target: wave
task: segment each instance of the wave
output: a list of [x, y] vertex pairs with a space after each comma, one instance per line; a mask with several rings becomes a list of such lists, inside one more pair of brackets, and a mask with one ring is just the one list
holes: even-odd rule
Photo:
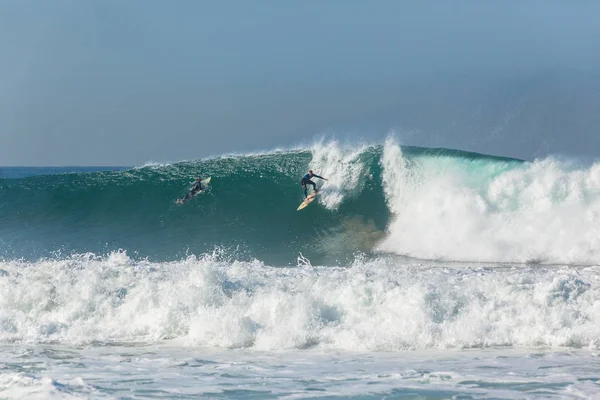
[[121, 251], [105, 257], [80, 255], [61, 260], [47, 260], [34, 262], [14, 261], [0, 263], [0, 343], [20, 342], [81, 344], [131, 341], [138, 342], [172, 341], [176, 344], [214, 348], [251, 348], [260, 350], [321, 348], [328, 349], [393, 351], [423, 348], [463, 348], [499, 346], [598, 347], [600, 334], [597, 307], [600, 296], [597, 286], [598, 267], [578, 268], [547, 268], [543, 267], [497, 268], [439, 266], [427, 267], [420, 263], [400, 265], [393, 258], [359, 259], [344, 267], [315, 267], [301, 257], [295, 267], [270, 267], [257, 260], [246, 262], [231, 260], [216, 253], [167, 263], [136, 261]]
[[501, 262], [592, 264], [600, 261], [600, 164], [583, 167], [549, 158], [532, 162], [497, 161], [481, 158], [406, 157], [399, 146], [388, 140], [382, 155], [383, 178], [387, 201], [394, 217], [388, 228], [388, 234], [378, 249], [423, 259]]
[[[43, 257], [60, 258], [83, 253], [108, 254], [122, 248], [133, 256], [159, 262], [179, 260], [190, 254], [203, 254], [222, 247], [239, 260], [259, 259], [273, 265], [293, 265], [299, 252], [320, 264], [335, 265], [347, 262], [359, 254], [390, 253], [424, 259], [464, 261], [592, 264], [600, 261], [600, 164], [580, 167], [551, 158], [531, 162], [454, 150], [401, 146], [391, 137], [384, 144], [346, 147], [334, 141], [315, 143], [311, 148], [246, 155], [231, 155], [197, 161], [163, 165], [153, 164], [123, 171], [90, 172], [0, 180], [0, 245], [4, 259], [38, 260]], [[295, 211], [302, 198], [299, 180], [309, 167], [328, 178], [317, 201], [301, 212]], [[173, 201], [185, 194], [194, 176], [213, 176], [210, 190], [181, 207]]]

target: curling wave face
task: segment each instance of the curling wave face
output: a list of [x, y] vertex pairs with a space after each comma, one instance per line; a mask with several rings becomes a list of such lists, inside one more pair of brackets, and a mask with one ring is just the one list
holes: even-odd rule
[[[391, 138], [383, 144], [348, 148], [334, 142], [320, 142], [308, 149], [223, 157], [165, 165], [152, 165], [121, 171], [76, 173], [0, 180], [0, 248], [5, 259], [37, 260], [41, 257], [60, 258], [83, 253], [106, 254], [123, 249], [133, 256], [159, 262], [180, 260], [191, 254], [206, 254], [217, 248], [225, 249], [239, 261], [257, 259], [272, 265], [293, 265], [299, 253], [322, 265], [341, 265], [352, 260], [357, 253], [374, 254], [382, 252], [423, 259], [462, 261], [592, 264], [600, 261], [600, 164], [579, 167], [552, 159], [529, 162], [446, 149], [401, 147]], [[299, 180], [309, 167], [329, 179], [315, 203], [300, 212], [295, 210], [303, 198]], [[208, 191], [182, 206], [174, 204], [197, 175], [214, 178]]]

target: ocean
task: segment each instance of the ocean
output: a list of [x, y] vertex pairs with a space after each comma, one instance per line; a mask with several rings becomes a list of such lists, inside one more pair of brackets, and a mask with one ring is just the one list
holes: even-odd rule
[[[195, 161], [127, 167], [0, 168], [0, 398], [52, 398], [377, 399], [448, 399], [600, 398], [600, 164], [551, 157], [529, 161], [448, 149], [401, 146], [391, 138], [380, 144], [351, 146], [325, 140], [305, 148], [213, 157]], [[327, 178], [316, 201], [302, 211], [295, 211], [304, 197], [299, 182], [308, 168]], [[174, 201], [184, 196], [196, 177], [213, 177], [208, 190], [181, 206]]]

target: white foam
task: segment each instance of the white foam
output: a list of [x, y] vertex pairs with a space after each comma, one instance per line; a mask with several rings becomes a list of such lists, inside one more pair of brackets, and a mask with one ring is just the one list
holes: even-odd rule
[[[33, 365], [43, 365], [43, 376], [4, 373], [18, 379], [4, 379], [0, 373], [0, 397], [13, 399], [66, 397], [101, 398], [146, 398], [153, 394], [166, 398], [210, 398], [247, 399], [249, 394], [286, 399], [301, 399], [318, 397], [337, 398], [432, 397], [433, 392], [437, 397], [512, 398], [532, 397], [557, 398], [595, 398], [598, 391], [596, 382], [599, 371], [596, 354], [588, 350], [512, 349], [508, 348], [460, 351], [442, 351], [435, 349], [398, 353], [390, 352], [355, 352], [290, 350], [273, 352], [228, 350], [183, 347], [166, 343], [153, 345], [76, 346], [60, 345], [20, 345], [0, 347], [0, 358], [8, 363], [5, 367], [17, 369]], [[39, 396], [28, 395], [43, 383], [49, 383]]]
[[[327, 209], [337, 209], [347, 195], [355, 195], [360, 192], [365, 176], [370, 173], [368, 165], [361, 160], [361, 155], [371, 146], [365, 145], [354, 147], [344, 147], [334, 140], [316, 142], [312, 147], [312, 159], [309, 166], [315, 173], [328, 179], [321, 192], [320, 201]], [[319, 178], [313, 180], [319, 186]]]
[[503, 346], [569, 346], [598, 348], [600, 334], [600, 300], [598, 267], [583, 270], [534, 268], [494, 269], [443, 267], [429, 268], [419, 265], [406, 265], [392, 259], [358, 260], [347, 268], [313, 267], [305, 261], [297, 268], [272, 268], [259, 263], [220, 260], [214, 255], [168, 263], [136, 262], [122, 253], [115, 253], [105, 259], [86, 255], [58, 261], [20, 262], [2, 262], [0, 266], [7, 273], [0, 277], [0, 342], [69, 343], [178, 340], [186, 345], [216, 348], [251, 348], [264, 350], [313, 347], [349, 350], [400, 350], [404, 349]]
[[446, 157], [416, 157], [406, 160], [395, 142], [390, 139], [386, 142], [382, 158], [384, 186], [388, 204], [394, 216], [386, 240], [379, 246], [380, 250], [427, 259], [564, 263], [600, 263], [600, 164], [595, 164], [588, 168], [572, 169], [569, 165], [550, 159], [521, 164], [484, 160], [468, 160]]
[[[0, 373], [0, 397], [4, 398], [25, 399], [74, 399], [87, 398], [84, 394], [93, 390], [89, 385], [87, 385], [79, 378], [57, 381], [48, 377], [39, 377], [34, 375], [21, 373]], [[76, 387], [77, 390], [85, 393], [71, 393], [70, 387]]]

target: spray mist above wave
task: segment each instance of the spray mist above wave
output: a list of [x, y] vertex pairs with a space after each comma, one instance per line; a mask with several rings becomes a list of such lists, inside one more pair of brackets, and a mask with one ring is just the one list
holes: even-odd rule
[[395, 260], [383, 258], [369, 261], [360, 258], [342, 268], [314, 267], [304, 258], [293, 268], [270, 267], [259, 261], [241, 262], [213, 254], [166, 263], [135, 261], [123, 253], [114, 253], [107, 257], [81, 255], [62, 260], [49, 260], [32, 263], [17, 261], [0, 263], [0, 342], [73, 343], [174, 340], [181, 344], [214, 348], [250, 348], [262, 350], [317, 347], [326, 349], [391, 351], [420, 348], [461, 348], [499, 346], [569, 346], [598, 348], [599, 324], [597, 308], [600, 296], [596, 282], [598, 274], [597, 267], [582, 269], [531, 268], [501, 269], [436, 267], [424, 268], [422, 264], [398, 266]]
[[339, 206], [347, 196], [355, 196], [361, 192], [365, 181], [371, 174], [371, 164], [368, 156], [373, 154], [376, 150], [377, 146], [362, 145], [357, 147], [345, 148], [335, 141], [321, 141], [314, 144], [311, 148], [311, 154], [312, 158], [308, 166], [328, 179], [321, 192], [321, 204], [330, 210], [338, 208]]

